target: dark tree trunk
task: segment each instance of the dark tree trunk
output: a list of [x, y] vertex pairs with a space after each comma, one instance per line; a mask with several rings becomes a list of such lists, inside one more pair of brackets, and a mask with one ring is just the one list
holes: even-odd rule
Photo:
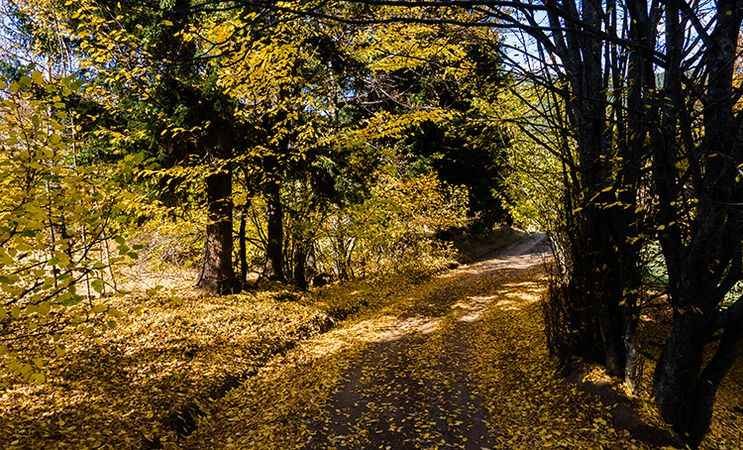
[[636, 332], [638, 323], [638, 318], [636, 314], [629, 311], [625, 318], [624, 344], [625, 358], [625, 370], [624, 379], [626, 387], [633, 393], [638, 392], [644, 373], [644, 360], [638, 350], [638, 345]]
[[220, 295], [239, 291], [239, 282], [235, 275], [232, 262], [233, 241], [232, 230], [232, 221], [231, 174], [226, 170], [208, 175], [206, 179], [208, 219], [206, 230], [205, 251], [202, 271], [197, 285], [201, 288]]
[[737, 314], [742, 317], [731, 318], [722, 336], [717, 351], [700, 375], [693, 399], [692, 414], [689, 427], [690, 442], [695, 446], [699, 444], [709, 429], [710, 425], [716, 393], [724, 377], [733, 365], [738, 354], [739, 345], [743, 339], [743, 301], [739, 300]]
[[280, 194], [280, 184], [273, 180], [268, 183], [266, 191], [267, 199], [267, 254], [269, 265], [269, 279], [280, 281], [285, 281], [283, 248], [284, 244], [283, 209]]
[[[615, 173], [615, 149], [624, 145], [613, 136], [615, 127], [610, 126], [607, 90], [611, 53], [600, 38], [581, 33], [577, 28], [563, 27], [560, 15], [565, 14], [574, 19], [582, 15], [582, 22], [589, 28], [601, 29], [605, 14], [599, 1], [582, 2], [582, 11], [578, 12], [573, 2], [566, 2], [564, 10], [548, 8], [547, 14], [551, 27], [557, 30], [553, 36], [554, 41], [544, 43], [561, 56], [568, 84], [562, 94], [570, 127], [574, 131], [575, 149], [565, 143], [565, 160], [572, 162], [567, 195], [566, 222], [568, 264], [566, 268], [567, 286], [562, 286], [558, 295], [549, 297], [558, 299], [558, 312], [546, 312], [564, 338], [552, 336], [552, 342], [558, 342], [566, 347], [555, 352], [565, 358], [578, 356], [604, 364], [610, 374], [624, 377], [626, 360], [624, 292], [622, 283], [630, 266], [623, 263], [631, 259], [627, 242], [631, 232], [632, 216], [617, 211], [624, 208], [616, 206], [623, 191], [634, 188], [624, 184], [634, 182], [629, 176], [617, 183]], [[624, 134], [624, 123], [619, 119], [617, 129]], [[612, 74], [616, 81], [621, 79], [619, 72]]]
[[733, 307], [729, 308], [730, 313], [716, 351], [705, 367], [704, 365], [704, 343], [709, 340], [710, 333], [717, 328], [709, 325], [714, 318], [692, 311], [680, 310], [675, 313], [672, 331], [656, 370], [654, 384], [656, 402], [663, 416], [693, 449], [698, 447], [710, 427], [716, 393], [724, 377], [734, 363], [743, 334], [743, 300], [739, 300]]
[[[685, 102], [682, 80], [685, 73], [680, 63], [683, 49], [683, 29], [680, 25], [678, 3], [668, 3], [666, 14], [666, 38], [669, 56], [662, 94], [672, 100], [671, 105], [661, 109], [661, 129], [653, 135], [653, 168], [658, 200], [659, 221], [666, 227], [659, 235], [669, 274], [670, 298], [674, 311], [672, 328], [654, 375], [655, 398], [662, 415], [691, 447], [698, 447], [709, 428], [716, 391], [733, 362], [743, 327], [743, 303], [740, 299], [728, 311], [728, 320], [720, 320], [720, 304], [741, 276], [741, 236], [743, 232], [743, 209], [730, 205], [741, 205], [743, 192], [737, 179], [738, 168], [743, 162], [743, 151], [740, 140], [741, 118], [734, 113], [735, 95], [733, 88], [734, 63], [737, 56], [736, 46], [743, 15], [739, 3], [733, 0], [722, 0], [716, 3], [716, 24], [705, 43], [704, 68], [708, 75], [703, 85], [703, 137], [698, 145], [690, 139], [677, 139], [684, 134], [684, 120], [690, 113]], [[697, 202], [690, 215], [693, 220], [679, 219], [678, 205], [685, 196], [685, 184], [692, 184]], [[725, 331], [712, 359], [704, 367], [705, 345], [720, 327]], [[675, 164], [684, 153], [693, 171], [688, 182]], [[681, 230], [677, 223], [686, 220], [689, 224], [689, 230]], [[688, 148], [677, 149], [680, 142]]]
[[566, 309], [570, 318], [574, 356], [579, 356], [605, 365], [609, 373], [615, 376], [624, 376], [625, 357], [623, 316], [619, 304], [622, 298], [621, 286], [617, 284], [619, 271], [617, 255], [607, 244], [612, 242], [606, 223], [602, 223], [605, 217], [598, 221], [586, 221], [584, 229], [575, 236], [575, 251], [576, 260], [571, 275], [572, 288], [568, 290], [568, 295]]
[[247, 201], [241, 210], [239, 228], [239, 247], [238, 254], [240, 266], [240, 283], [243, 288], [246, 287], [248, 270], [247, 254], [246, 231], [247, 211], [249, 207]]
[[690, 433], [697, 406], [694, 399], [703, 361], [703, 345], [701, 339], [705, 326], [703, 317], [697, 312], [682, 310], [674, 314], [673, 324], [671, 334], [666, 343], [654, 375], [654, 390], [656, 403], [664, 419], [672, 425], [674, 430], [690, 443]]

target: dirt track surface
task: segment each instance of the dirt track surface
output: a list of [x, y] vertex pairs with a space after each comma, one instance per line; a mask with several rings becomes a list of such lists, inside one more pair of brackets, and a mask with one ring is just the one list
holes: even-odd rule
[[[633, 429], [622, 427], [628, 420], [618, 421], [617, 406], [589, 387], [614, 388], [600, 372], [584, 374], [578, 383], [559, 376], [545, 348], [540, 300], [545, 288], [544, 264], [548, 245], [543, 235], [530, 235], [504, 249], [484, 256], [482, 261], [459, 267], [414, 287], [379, 295], [388, 299], [384, 306], [367, 311], [339, 325], [336, 329], [308, 341], [261, 371], [257, 376], [215, 405], [187, 445], [200, 448], [411, 449], [419, 448], [464, 449], [513, 448], [648, 448], [658, 444], [647, 441]], [[631, 409], [633, 421], [662, 437], [664, 431], [650, 418], [639, 419]], [[625, 404], [620, 412], [627, 413]]]

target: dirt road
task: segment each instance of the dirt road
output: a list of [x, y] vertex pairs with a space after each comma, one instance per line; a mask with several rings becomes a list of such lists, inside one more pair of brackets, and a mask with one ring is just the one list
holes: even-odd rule
[[402, 449], [425, 448], [542, 448], [550, 446], [593, 448], [604, 446], [619, 448], [643, 447], [625, 431], [614, 429], [610, 407], [556, 375], [553, 361], [546, 354], [539, 300], [544, 288], [544, 262], [546, 243], [543, 235], [532, 235], [478, 262], [460, 267], [396, 294], [385, 305], [348, 320], [332, 331], [308, 341], [261, 371], [257, 376], [212, 407], [186, 446], [202, 448], [379, 448]]

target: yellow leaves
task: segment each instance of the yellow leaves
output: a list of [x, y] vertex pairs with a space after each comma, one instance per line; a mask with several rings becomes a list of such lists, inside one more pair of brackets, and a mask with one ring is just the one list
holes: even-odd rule
[[259, 41], [253, 44], [247, 55], [243, 55], [233, 64], [227, 65], [222, 70], [223, 74], [220, 80], [221, 85], [237, 97], [245, 97], [250, 98], [259, 105], [269, 104], [279, 102], [284, 92], [292, 90], [304, 81], [296, 72], [296, 67], [300, 62], [302, 56], [301, 51], [293, 42], [273, 42], [266, 44]]
[[43, 76], [40, 71], [33, 71], [31, 76], [33, 81], [38, 85], [42, 85], [44, 81]]
[[54, 349], [54, 353], [57, 358], [61, 358], [65, 356], [66, 352], [65, 348], [61, 346], [55, 346]]
[[40, 372], [34, 372], [30, 374], [29, 378], [29, 382], [36, 384], [40, 384], [44, 382], [46, 378], [44, 374]]
[[33, 304], [26, 307], [26, 313], [29, 314], [38, 313], [42, 317], [46, 317], [51, 310], [52, 306], [50, 302], [46, 301], [38, 304]]
[[[3, 423], [4, 438], [13, 439], [28, 430], [22, 422], [32, 418], [37, 430], [49, 429], [61, 416], [50, 411], [61, 411], [66, 431], [60, 442], [73, 447], [84, 447], [87, 435], [84, 430], [105, 425], [110, 444], [128, 448], [139, 442], [143, 429], [153, 438], [163, 438], [162, 420], [184, 403], [193, 401], [203, 409], [218, 401], [219, 386], [230, 377], [242, 377], [243, 372], [252, 373], [253, 368], [265, 364], [278, 351], [301, 339], [317, 335], [328, 317], [308, 299], [295, 302], [276, 302], [270, 292], [230, 297], [195, 297], [191, 294], [174, 296], [172, 292], [163, 292], [154, 298], [141, 294], [137, 297], [119, 297], [107, 300], [112, 307], [106, 316], [120, 316], [114, 331], [104, 317], [91, 324], [89, 338], [80, 333], [58, 337], [42, 335], [20, 347], [25, 357], [38, 347], [44, 360], [14, 360], [11, 371], [27, 383], [41, 383], [44, 394], [40, 395], [34, 386], [18, 386], [19, 378], [12, 379], [13, 397], [0, 395], [0, 412], [11, 404], [21, 414], [14, 414]], [[50, 438], [42, 433], [26, 440], [30, 446], [43, 447], [50, 445]], [[0, 386], [9, 382], [2, 355], [0, 355]], [[104, 312], [103, 301], [94, 305], [95, 311]], [[73, 309], [62, 312], [67, 319], [73, 314]], [[135, 314], [136, 309], [144, 309], [147, 313]], [[78, 407], [84, 397], [86, 408]]]
[[0, 248], [0, 266], [5, 266], [9, 265], [13, 263], [13, 259], [6, 249], [2, 248]]
[[[520, 275], [490, 278], [483, 270], [485, 266], [451, 274], [456, 280], [440, 278], [417, 284], [391, 279], [345, 287], [340, 285], [330, 289], [334, 295], [366, 297], [372, 307], [332, 331], [300, 345], [280, 361], [261, 370], [221, 401], [212, 405], [211, 416], [188, 441], [194, 448], [214, 440], [225, 442], [231, 437], [235, 448], [250, 447], [275, 448], [310, 442], [320, 448], [383, 448], [387, 443], [404, 441], [406, 448], [441, 448], [486, 447], [487, 443], [469, 439], [474, 422], [482, 416], [481, 400], [489, 402], [497, 411], [487, 417], [487, 430], [498, 430], [497, 435], [510, 434], [528, 437], [533, 446], [536, 433], [548, 427], [536, 421], [542, 417], [523, 405], [531, 396], [549, 394], [555, 387], [537, 383], [541, 377], [552, 375], [550, 370], [530, 366], [527, 373], [516, 370], [525, 355], [532, 364], [531, 351], [543, 351], [542, 347], [520, 338], [520, 326], [505, 338], [502, 332], [513, 327], [507, 316], [480, 329], [456, 320], [463, 313], [452, 305], [466, 293], [493, 293], [504, 286], [523, 285]], [[526, 390], [514, 394], [512, 379], [504, 387], [503, 378], [491, 380], [508, 396], [485, 396], [474, 381], [483, 371], [469, 365], [470, 360], [484, 354], [519, 349], [514, 358], [503, 361], [523, 387], [536, 384], [535, 394]], [[527, 421], [529, 426], [518, 430], [505, 426], [513, 416]], [[525, 320], [524, 326], [533, 328], [531, 337], [541, 344], [541, 329]], [[538, 301], [533, 301], [523, 315], [537, 317]], [[435, 316], [443, 325], [432, 330], [425, 326]], [[509, 445], [490, 445], [491, 448], [518, 448], [523, 441]], [[519, 408], [524, 414], [504, 414], [504, 409]], [[247, 424], [239, 434], [234, 433], [236, 423]], [[297, 418], [313, 418], [297, 426]], [[337, 424], [343, 424], [344, 433], [337, 433]]]
[[441, 37], [436, 27], [422, 24], [386, 24], [370, 27], [354, 36], [355, 56], [363, 62], [374, 72], [393, 72], [405, 69], [413, 69], [433, 63], [446, 67], [452, 76], [462, 76], [467, 72], [462, 64], [466, 59], [466, 51], [462, 43], [451, 39]]
[[428, 109], [415, 110], [399, 114], [394, 114], [384, 111], [375, 113], [371, 118], [367, 119], [361, 128], [350, 130], [340, 136], [333, 136], [327, 138], [336, 145], [347, 145], [357, 142], [364, 142], [388, 138], [401, 138], [406, 132], [417, 127], [426, 122], [440, 123], [449, 119], [452, 117], [452, 113], [447, 110], [439, 108], [432, 108]]
[[[3, 243], [0, 253], [0, 319], [5, 324], [4, 333], [17, 334], [13, 347], [48, 334], [54, 335], [61, 329], [71, 331], [85, 321], [86, 312], [74, 306], [83, 298], [74, 291], [75, 284], [91, 280], [94, 288], [99, 286], [96, 280], [108, 275], [108, 265], [103, 263], [104, 258], [101, 238], [105, 238], [114, 224], [109, 220], [115, 208], [113, 197], [100, 193], [110, 190], [109, 168], [93, 163], [77, 164], [82, 146], [75, 138], [81, 129], [72, 122], [74, 114], [61, 114], [65, 96], [71, 95], [78, 85], [76, 81], [66, 78], [45, 80], [42, 72], [34, 71], [18, 81], [13, 94], [0, 98], [0, 190], [0, 239]], [[46, 348], [33, 348], [21, 353], [12, 348], [9, 354], [24, 357], [6, 365], [10, 374], [30, 383], [45, 383], [45, 372], [48, 368], [41, 355], [54, 350], [55, 344]], [[49, 96], [39, 100], [33, 92], [42, 84]], [[54, 323], [68, 307], [71, 311], [65, 322]]]
[[72, 261], [70, 259], [67, 253], [66, 252], [57, 250], [53, 253], [54, 263], [62, 267], [68, 267], [70, 266]]
[[664, 224], [660, 224], [656, 226], [656, 230], [659, 232], [663, 232], [667, 230], [676, 224], [676, 221], [671, 221], [669, 222]]

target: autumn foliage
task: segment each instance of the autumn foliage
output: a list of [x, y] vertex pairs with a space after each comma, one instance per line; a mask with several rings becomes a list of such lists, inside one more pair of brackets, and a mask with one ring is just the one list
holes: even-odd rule
[[741, 447], [740, 344], [743, 337], [743, 126], [740, 43], [743, 3], [738, 0], [687, 2], [630, 1], [284, 1], [175, 0], [124, 2], [53, 0], [0, 0], [0, 447], [233, 448], [638, 447]]

